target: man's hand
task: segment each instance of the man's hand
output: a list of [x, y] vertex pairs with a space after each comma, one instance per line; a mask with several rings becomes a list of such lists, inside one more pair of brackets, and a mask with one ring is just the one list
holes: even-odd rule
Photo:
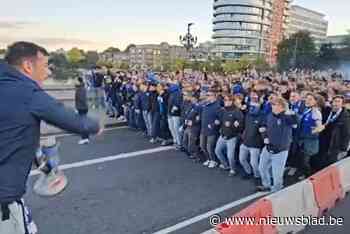
[[100, 128], [97, 134], [95, 135], [98, 136], [102, 135], [105, 129], [105, 126], [101, 124], [100, 123]]
[[264, 140], [264, 144], [268, 145], [269, 143], [270, 145], [270, 142], [268, 138], [265, 138]]
[[312, 133], [313, 134], [321, 133], [321, 132], [325, 130], [326, 126], [324, 125], [320, 125], [320, 126], [313, 128]]

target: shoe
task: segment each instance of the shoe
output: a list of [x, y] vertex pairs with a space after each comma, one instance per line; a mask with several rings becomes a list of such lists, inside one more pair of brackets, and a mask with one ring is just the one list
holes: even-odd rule
[[306, 176], [302, 175], [303, 176], [299, 176], [298, 179], [300, 181], [304, 180], [305, 178], [306, 180]]
[[208, 160], [204, 162], [203, 165], [204, 166], [208, 166], [210, 162], [209, 160]]
[[157, 141], [153, 138], [151, 138], [150, 142], [151, 144], [155, 144], [156, 142]]
[[79, 141], [78, 144], [80, 145], [89, 144], [89, 139], [83, 139]]
[[193, 159], [194, 163], [201, 163], [201, 159], [197, 157], [196, 157]]
[[236, 175], [236, 171], [231, 169], [229, 173], [229, 176], [232, 177]]
[[115, 115], [109, 115], [109, 118], [115, 118]]
[[164, 139], [161, 143], [161, 146], [165, 146], [169, 145], [169, 142], [165, 140]]
[[262, 185], [261, 180], [260, 178], [254, 178], [254, 184], [257, 186], [261, 186]]
[[213, 168], [217, 167], [218, 163], [214, 161], [210, 161], [208, 165], [208, 168]]
[[266, 192], [270, 191], [270, 188], [269, 188], [262, 186], [257, 186], [256, 189], [258, 192]]
[[228, 170], [230, 169], [222, 164], [220, 164], [219, 168], [223, 170]]

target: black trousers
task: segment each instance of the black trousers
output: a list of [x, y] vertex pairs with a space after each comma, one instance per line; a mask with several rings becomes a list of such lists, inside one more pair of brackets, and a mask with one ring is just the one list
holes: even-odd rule
[[[86, 117], [88, 112], [88, 110], [78, 110], [78, 114], [83, 117]], [[83, 140], [85, 139], [89, 139], [89, 135], [88, 134], [84, 134], [81, 136]]]

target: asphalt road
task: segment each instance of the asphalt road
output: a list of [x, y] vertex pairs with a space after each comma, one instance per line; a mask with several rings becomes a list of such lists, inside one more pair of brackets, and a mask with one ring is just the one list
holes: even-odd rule
[[[154, 233], [163, 229], [160, 233], [168, 233], [169, 229], [163, 230], [173, 226], [172, 233], [187, 234], [200, 233], [210, 229], [209, 219], [198, 216], [248, 196], [254, 194], [254, 184], [250, 181], [244, 181], [238, 177], [232, 178], [228, 177], [226, 172], [215, 169], [208, 169], [191, 161], [182, 153], [169, 148], [165, 149], [151, 144], [138, 133], [125, 128], [106, 132], [103, 136], [93, 139], [91, 145], [83, 146], [76, 145], [79, 139], [76, 135], [59, 138], [62, 164], [69, 166], [65, 173], [69, 179], [69, 185], [63, 193], [53, 198], [43, 198], [33, 194], [31, 187], [37, 176], [32, 176], [29, 181], [27, 194], [25, 198], [33, 213], [33, 217], [39, 227], [40, 234], [123, 234]], [[254, 200], [242, 204], [238, 203], [220, 213], [224, 216], [230, 216]], [[75, 163], [90, 160], [88, 164], [75, 165]], [[110, 161], [105, 161], [105, 157], [115, 157]], [[123, 158], [118, 158], [119, 154], [123, 154]], [[68, 168], [74, 163], [74, 168]], [[155, 151], [149, 154], [150, 149]]]

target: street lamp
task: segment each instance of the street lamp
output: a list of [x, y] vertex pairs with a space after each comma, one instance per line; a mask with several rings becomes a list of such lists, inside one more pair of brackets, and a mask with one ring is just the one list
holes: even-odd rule
[[180, 42], [185, 48], [189, 56], [190, 59], [191, 57], [191, 52], [193, 48], [197, 43], [198, 39], [197, 37], [192, 35], [190, 29], [191, 31], [191, 26], [195, 24], [193, 23], [189, 23], [187, 27], [187, 34], [179, 37], [180, 41]]

